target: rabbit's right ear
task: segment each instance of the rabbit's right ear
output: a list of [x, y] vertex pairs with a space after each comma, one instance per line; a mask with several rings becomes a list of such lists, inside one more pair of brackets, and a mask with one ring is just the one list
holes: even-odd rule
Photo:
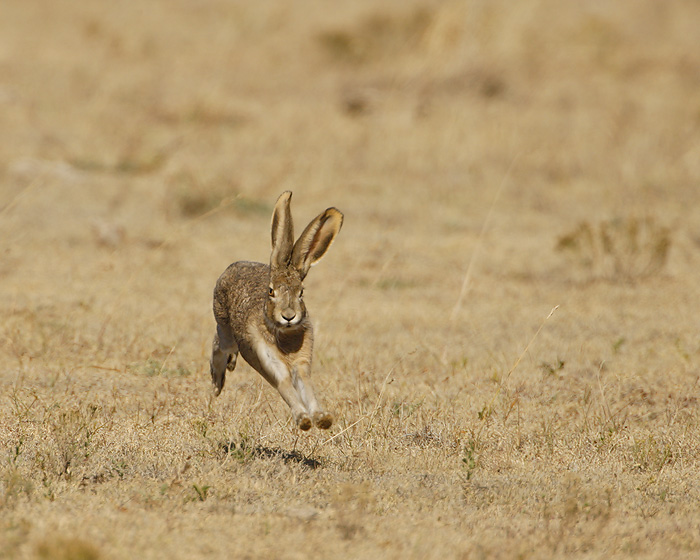
[[325, 254], [340, 230], [343, 222], [343, 214], [335, 208], [328, 208], [309, 223], [294, 245], [291, 261], [292, 266], [299, 270], [302, 280], [305, 278], [311, 266], [318, 262]]
[[285, 191], [279, 197], [275, 205], [272, 218], [271, 229], [272, 251], [270, 263], [272, 267], [285, 267], [290, 260], [294, 242], [293, 224], [291, 214], [290, 203], [292, 191]]

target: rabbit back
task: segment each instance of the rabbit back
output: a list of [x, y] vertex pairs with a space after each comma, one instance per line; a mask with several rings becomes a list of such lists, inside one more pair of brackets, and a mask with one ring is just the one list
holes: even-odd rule
[[220, 324], [229, 326], [237, 343], [244, 343], [249, 325], [263, 323], [263, 312], [270, 275], [270, 267], [263, 263], [244, 261], [232, 263], [219, 278], [214, 289], [213, 308], [216, 320]]

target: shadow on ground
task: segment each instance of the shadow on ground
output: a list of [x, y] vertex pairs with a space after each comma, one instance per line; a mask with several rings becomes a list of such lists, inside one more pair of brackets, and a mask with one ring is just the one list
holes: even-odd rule
[[322, 467], [322, 463], [318, 460], [310, 458], [295, 450], [291, 451], [285, 450], [278, 447], [270, 447], [258, 445], [251, 445], [244, 442], [239, 443], [229, 442], [221, 445], [220, 449], [223, 453], [241, 457], [268, 459], [279, 459], [288, 464], [298, 464], [311, 469]]

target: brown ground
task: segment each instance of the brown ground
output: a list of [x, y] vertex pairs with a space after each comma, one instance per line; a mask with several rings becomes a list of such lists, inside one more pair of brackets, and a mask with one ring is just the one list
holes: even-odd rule
[[[2, 0], [0, 24], [0, 557], [12, 559], [231, 558], [697, 558], [700, 554], [700, 328], [700, 4], [694, 0], [593, 2], [423, 1], [298, 2]], [[213, 329], [210, 295], [216, 278], [234, 259], [268, 259], [271, 204], [286, 189], [293, 190], [297, 227], [331, 204], [345, 212], [345, 227], [325, 260], [308, 275], [306, 300], [317, 326], [314, 386], [338, 420], [330, 432], [297, 433], [279, 396], [248, 365], [240, 364], [220, 397], [211, 400], [207, 357]]]

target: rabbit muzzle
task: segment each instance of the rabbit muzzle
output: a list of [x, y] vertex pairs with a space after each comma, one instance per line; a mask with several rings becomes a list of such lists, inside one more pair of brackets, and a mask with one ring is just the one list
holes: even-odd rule
[[279, 319], [278, 324], [284, 327], [292, 327], [298, 325], [301, 321], [301, 314], [290, 307], [281, 311]]

